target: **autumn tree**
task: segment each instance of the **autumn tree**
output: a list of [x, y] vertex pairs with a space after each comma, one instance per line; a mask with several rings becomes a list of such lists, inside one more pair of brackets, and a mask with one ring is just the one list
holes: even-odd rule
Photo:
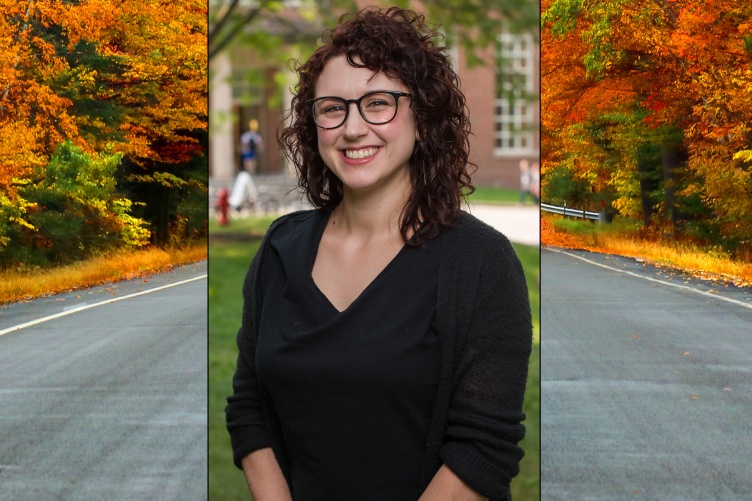
[[[176, 208], [186, 196], [196, 200], [205, 198], [206, 179], [196, 172], [207, 170], [204, 158], [206, 126], [206, 4], [197, 0], [175, 3], [146, 0], [85, 0], [69, 2], [50, 0], [0, 1], [0, 35], [8, 48], [0, 57], [0, 139], [5, 146], [0, 154], [0, 246], [9, 244], [7, 235], [16, 231], [40, 232], [29, 214], [38, 214], [39, 207], [24, 197], [22, 191], [50, 166], [53, 153], [66, 141], [90, 155], [115, 155], [123, 160], [113, 174], [123, 201], [134, 199], [142, 214], [151, 217], [160, 211], [151, 209], [167, 200]], [[158, 244], [168, 240], [160, 230], [181, 217], [177, 212], [152, 220]], [[127, 215], [131, 202], [113, 205], [110, 210]], [[145, 183], [162, 186], [160, 193], [145, 194]]]
[[542, 65], [542, 114], [545, 140], [552, 142], [544, 148], [544, 177], [557, 169], [569, 168], [577, 179], [586, 179], [595, 187], [610, 192], [616, 209], [631, 217], [642, 217], [645, 222], [666, 221], [682, 227], [704, 237], [724, 238], [729, 245], [749, 244], [752, 239], [752, 222], [749, 218], [752, 195], [748, 166], [742, 158], [734, 159], [736, 153], [750, 148], [750, 121], [752, 110], [750, 59], [752, 44], [749, 32], [752, 7], [748, 3], [728, 1], [658, 0], [625, 1], [547, 0], [543, 2]]

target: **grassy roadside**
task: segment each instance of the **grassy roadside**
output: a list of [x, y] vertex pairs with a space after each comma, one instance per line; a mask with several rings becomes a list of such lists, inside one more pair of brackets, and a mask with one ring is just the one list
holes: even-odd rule
[[174, 248], [162, 249], [154, 248], [132, 251], [120, 251], [73, 264], [47, 269], [15, 271], [11, 270], [2, 270], [2, 281], [0, 281], [0, 304], [79, 289], [132, 278], [170, 269], [175, 266], [195, 262], [207, 258], [207, 247], [203, 242], [183, 248]]
[[[264, 221], [237, 220], [221, 230], [225, 233], [225, 239], [213, 232], [210, 225], [209, 274], [209, 499], [248, 499], [248, 493], [243, 476], [232, 463], [229, 437], [225, 428], [224, 408], [226, 404], [225, 397], [231, 393], [231, 381], [237, 357], [235, 338], [239, 325], [242, 308], [241, 288], [245, 273], [260, 243], [258, 239], [240, 240], [228, 237], [232, 233], [244, 229], [250, 232], [262, 225]], [[530, 246], [514, 245], [523, 265], [528, 282], [535, 329], [535, 341], [530, 362], [524, 408], [527, 432], [522, 446], [526, 453], [521, 465], [521, 473], [512, 481], [513, 499], [538, 499], [540, 491], [540, 357], [539, 340], [540, 324], [539, 291], [537, 284], [539, 273], [539, 248]]]
[[545, 214], [541, 219], [541, 243], [545, 245], [586, 250], [643, 259], [655, 265], [683, 271], [699, 278], [732, 283], [738, 286], [752, 286], [752, 263], [732, 260], [726, 253], [716, 248], [705, 248], [689, 243], [651, 240], [641, 237], [638, 228], [626, 221], [616, 218], [613, 224], [602, 225], [583, 221], [565, 219], [560, 216]]

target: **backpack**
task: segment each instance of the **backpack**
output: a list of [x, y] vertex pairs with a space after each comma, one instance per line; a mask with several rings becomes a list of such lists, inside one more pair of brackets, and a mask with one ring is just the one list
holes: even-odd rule
[[255, 138], [255, 134], [251, 131], [246, 131], [248, 132], [244, 133], [241, 139], [242, 147], [242, 152], [245, 154], [251, 154], [255, 155], [257, 152], [257, 143]]

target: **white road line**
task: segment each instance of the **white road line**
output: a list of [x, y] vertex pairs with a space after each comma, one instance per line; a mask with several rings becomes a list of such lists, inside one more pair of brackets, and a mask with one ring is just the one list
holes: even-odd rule
[[611, 267], [588, 259], [568, 252], [546, 247], [545, 250], [567, 255], [594, 265], [614, 271], [622, 273], [646, 280], [678, 288], [716, 299], [725, 301], [742, 306], [747, 308], [752, 309], [752, 304], [722, 296], [718, 294], [714, 294], [683, 285], [673, 283], [648, 277], [625, 270]]
[[52, 315], [31, 321], [8, 328], [0, 330], [0, 336], [55, 319], [59, 318], [92, 308], [143, 295], [191, 282], [202, 279], [207, 278], [208, 274], [205, 274], [194, 278], [170, 284], [112, 299], [91, 304], [81, 306]]

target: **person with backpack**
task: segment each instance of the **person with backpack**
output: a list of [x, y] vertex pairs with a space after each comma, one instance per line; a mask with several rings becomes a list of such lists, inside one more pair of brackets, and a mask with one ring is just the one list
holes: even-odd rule
[[257, 166], [257, 155], [263, 150], [263, 140], [259, 133], [259, 124], [257, 119], [251, 119], [249, 122], [249, 129], [240, 136], [240, 145], [242, 164], [242, 169], [249, 173], [254, 173]]

